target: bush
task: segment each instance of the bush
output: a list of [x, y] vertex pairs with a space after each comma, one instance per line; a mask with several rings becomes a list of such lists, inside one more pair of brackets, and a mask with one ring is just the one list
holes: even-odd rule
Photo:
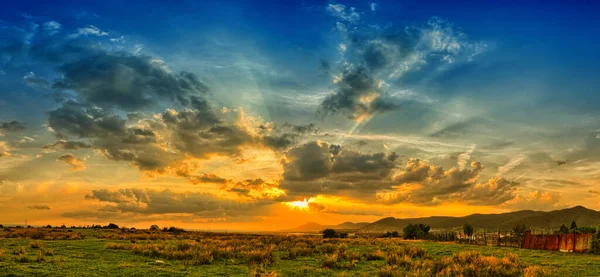
[[473, 235], [474, 231], [474, 227], [470, 224], [466, 223], [465, 225], [464, 223], [463, 230], [464, 234], [470, 237]]
[[371, 252], [370, 252], [365, 255], [365, 259], [368, 261], [379, 260], [384, 260], [386, 255], [385, 254], [384, 252], [379, 249], [376, 250]]
[[430, 229], [430, 226], [423, 224], [408, 224], [403, 230], [403, 234], [405, 239], [421, 239], [426, 238], [429, 233]]
[[326, 229], [322, 231], [323, 238], [336, 238], [337, 236], [337, 232], [333, 229]]
[[103, 228], [108, 229], [119, 229], [119, 226], [113, 223], [109, 223], [108, 225], [103, 227]]

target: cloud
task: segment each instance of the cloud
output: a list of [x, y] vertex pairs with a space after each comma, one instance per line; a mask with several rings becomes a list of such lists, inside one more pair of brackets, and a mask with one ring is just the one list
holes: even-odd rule
[[521, 193], [516, 196], [513, 200], [506, 203], [503, 205], [507, 208], [518, 210], [552, 210], [560, 208], [559, 202], [560, 200], [561, 194], [557, 192], [545, 191], [540, 190], [536, 190], [529, 193]]
[[360, 19], [360, 15], [356, 12], [354, 7], [347, 8], [345, 5], [339, 4], [330, 4], [326, 7], [326, 11], [333, 16], [339, 20], [351, 23], [355, 23]]
[[459, 169], [461, 169], [461, 170], [465, 168], [471, 158], [472, 153], [475, 151], [476, 146], [477, 145], [473, 144], [464, 152], [459, 155], [458, 154], [457, 160], [458, 158], [457, 164]]
[[336, 92], [326, 97], [321, 104], [319, 112], [324, 115], [341, 113], [352, 119], [360, 119], [378, 112], [383, 112], [397, 109], [399, 106], [386, 100], [386, 96], [383, 92], [383, 82], [372, 77], [368, 69], [362, 66], [348, 66], [343, 69], [336, 84], [338, 88]]
[[124, 53], [102, 53], [70, 62], [59, 67], [59, 71], [65, 76], [51, 86], [56, 89], [75, 91], [82, 102], [110, 108], [115, 107], [127, 110], [135, 110], [155, 105], [162, 100], [166, 100], [183, 105], [188, 105], [191, 101], [190, 97], [197, 97], [205, 94], [209, 89], [195, 74], [183, 71], [177, 74], [172, 73], [160, 62], [147, 56], [132, 55]]
[[6, 144], [6, 142], [0, 141], [0, 158], [4, 157], [8, 157], [11, 156], [10, 151], [9, 153], [10, 149]]
[[231, 192], [235, 193], [240, 196], [246, 197], [252, 199], [276, 199], [284, 193], [278, 187], [278, 183], [267, 182], [262, 179], [258, 178], [256, 179], [249, 179], [237, 182], [229, 182], [225, 185], [220, 188], [222, 189]]
[[85, 149], [92, 148], [92, 146], [91, 145], [84, 142], [75, 141], [59, 140], [54, 143], [43, 146], [44, 149], [51, 150], [72, 150]]
[[70, 38], [77, 38], [83, 36], [107, 36], [110, 34], [108, 33], [103, 31], [97, 27], [93, 25], [88, 25], [88, 26], [80, 28], [77, 29], [76, 33], [74, 33], [68, 36]]
[[263, 143], [268, 147], [277, 150], [284, 150], [291, 146], [296, 144], [299, 138], [305, 135], [311, 133], [316, 134], [320, 131], [312, 123], [304, 125], [296, 125], [285, 123], [280, 127], [274, 125], [268, 126], [262, 125], [258, 127], [266, 134], [263, 137]]
[[392, 204], [406, 202], [424, 205], [437, 205], [451, 201], [463, 201], [471, 204], [488, 205], [494, 205], [503, 203], [515, 198], [515, 194], [518, 183], [507, 180], [503, 178], [495, 177], [490, 179], [484, 183], [479, 182], [479, 174], [483, 167], [479, 162], [471, 162], [471, 169], [466, 169], [452, 168], [446, 171], [440, 166], [433, 165], [428, 162], [417, 159], [411, 159], [406, 162], [406, 168], [396, 176], [394, 180], [395, 183], [394, 190], [384, 191], [379, 192], [377, 196], [378, 201], [387, 204]]
[[59, 23], [55, 21], [49, 21], [42, 24], [42, 26], [43, 30], [47, 31], [50, 35], [53, 35], [57, 33], [61, 29], [62, 25]]
[[392, 175], [397, 166], [398, 157], [395, 153], [387, 154], [383, 153], [365, 154], [343, 148], [338, 145], [329, 144], [325, 142], [310, 142], [289, 150], [282, 161], [283, 169], [283, 179], [280, 184], [280, 188], [284, 190], [289, 197], [306, 198], [321, 194], [334, 195], [344, 195], [361, 198], [374, 196], [376, 190], [391, 188]]
[[261, 200], [244, 202], [224, 198], [220, 198], [212, 194], [203, 192], [177, 192], [166, 189], [164, 190], [157, 190], [130, 188], [129, 189], [111, 190], [93, 190], [91, 194], [87, 195], [86, 199], [110, 203], [113, 208], [119, 212], [128, 212], [142, 214], [166, 214], [187, 213], [202, 217], [214, 218], [227, 217], [234, 217], [251, 214], [259, 213], [263, 208], [275, 202]]
[[26, 84], [30, 86], [31, 87], [38, 88], [42, 88], [46, 89], [50, 88], [50, 82], [46, 80], [43, 78], [36, 76], [34, 72], [30, 72], [26, 74], [25, 74], [23, 78]]
[[516, 167], [522, 164], [527, 158], [526, 154], [521, 153], [520, 154], [512, 158], [505, 164], [497, 168], [496, 176], [500, 176], [505, 174]]
[[31, 205], [26, 207], [29, 209], [40, 210], [51, 210], [51, 206], [47, 205]]
[[0, 122], [0, 132], [17, 132], [22, 131], [25, 129], [25, 125], [23, 123], [16, 121], [11, 121], [9, 122]]
[[375, 10], [378, 9], [379, 4], [373, 2], [369, 4], [369, 6], [372, 12], [373, 12], [377, 11]]
[[77, 171], [86, 169], [86, 167], [84, 161], [79, 159], [73, 155], [71, 154], [66, 154], [59, 157], [58, 160], [63, 161], [67, 164], [71, 166], [71, 170], [73, 171]]
[[[319, 112], [325, 115], [340, 113], [359, 121], [365, 120], [380, 112], [395, 110], [400, 107], [400, 100], [387, 93], [391, 89], [399, 89], [403, 86], [414, 84], [422, 84], [443, 72], [455, 66], [473, 61], [474, 57], [485, 51], [486, 43], [470, 41], [466, 35], [455, 28], [452, 24], [437, 17], [433, 17], [424, 26], [383, 27], [372, 25], [346, 26], [355, 24], [358, 20], [341, 20], [335, 25], [342, 39], [340, 46], [342, 58], [338, 64], [339, 72], [334, 78], [335, 92], [323, 100]], [[346, 14], [347, 10], [343, 5], [329, 4], [328, 12], [338, 19], [347, 18]]]

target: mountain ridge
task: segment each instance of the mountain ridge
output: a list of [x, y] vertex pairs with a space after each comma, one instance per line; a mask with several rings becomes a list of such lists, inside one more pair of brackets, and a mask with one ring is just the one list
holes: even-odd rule
[[336, 225], [323, 225], [312, 222], [307, 223], [292, 229], [281, 231], [284, 232], [297, 232], [301, 233], [318, 232], [328, 228], [339, 230], [347, 230], [359, 232], [368, 232], [377, 233], [391, 231], [402, 231], [405, 226], [409, 224], [425, 224], [431, 226], [432, 229], [460, 229], [466, 222], [472, 225], [477, 229], [483, 229], [491, 231], [504, 230], [510, 230], [517, 224], [524, 224], [530, 228], [541, 230], [552, 230], [557, 229], [563, 224], [569, 226], [573, 220], [580, 226], [595, 226], [600, 225], [600, 212], [579, 205], [574, 207], [557, 210], [547, 211], [521, 210], [503, 213], [496, 213], [486, 214], [476, 213], [461, 217], [443, 216], [436, 216], [412, 218], [401, 218], [387, 217], [370, 223], [366, 222], [352, 223], [354, 222], [346, 222]]

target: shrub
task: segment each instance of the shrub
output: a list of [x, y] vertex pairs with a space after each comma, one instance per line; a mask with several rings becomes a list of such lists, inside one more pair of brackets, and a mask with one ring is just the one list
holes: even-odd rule
[[388, 265], [384, 265], [386, 266], [384, 267], [378, 271], [377, 276], [380, 277], [398, 277], [403, 276], [398, 270], [398, 269], [399, 268]]
[[30, 248], [34, 249], [38, 249], [42, 247], [42, 246], [39, 242], [35, 241], [31, 242], [30, 241], [29, 247], [30, 245]]
[[213, 262], [214, 258], [213, 253], [209, 251], [206, 251], [202, 252], [196, 252], [193, 257], [192, 260], [192, 264], [195, 265], [205, 265], [210, 264]]
[[335, 254], [325, 254], [324, 258], [322, 263], [323, 267], [332, 269], [337, 267], [337, 264], [339, 260], [339, 257], [337, 253], [333, 253]]
[[273, 247], [272, 247], [265, 249], [261, 250], [257, 249], [251, 251], [247, 253], [247, 260], [249, 264], [256, 265], [271, 265], [275, 263], [275, 259]]
[[[423, 224], [408, 224], [403, 230], [403, 234], [405, 239], [421, 239], [426, 238], [429, 233], [430, 229], [430, 226]], [[393, 236], [393, 233], [390, 234]]]
[[376, 250], [371, 252], [370, 252], [365, 255], [365, 259], [368, 261], [379, 260], [384, 260], [386, 255], [384, 252], [379, 249]]
[[333, 229], [326, 229], [322, 231], [323, 238], [336, 238], [337, 236], [337, 232]]

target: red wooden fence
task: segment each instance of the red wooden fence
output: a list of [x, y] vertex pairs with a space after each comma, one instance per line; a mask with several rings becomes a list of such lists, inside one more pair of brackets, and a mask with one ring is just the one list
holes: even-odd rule
[[580, 253], [590, 249], [592, 238], [593, 240], [593, 234], [569, 234], [551, 235], [531, 234], [531, 232], [526, 232], [522, 242], [522, 248], [531, 249], [537, 249], [566, 252], [578, 252]]

